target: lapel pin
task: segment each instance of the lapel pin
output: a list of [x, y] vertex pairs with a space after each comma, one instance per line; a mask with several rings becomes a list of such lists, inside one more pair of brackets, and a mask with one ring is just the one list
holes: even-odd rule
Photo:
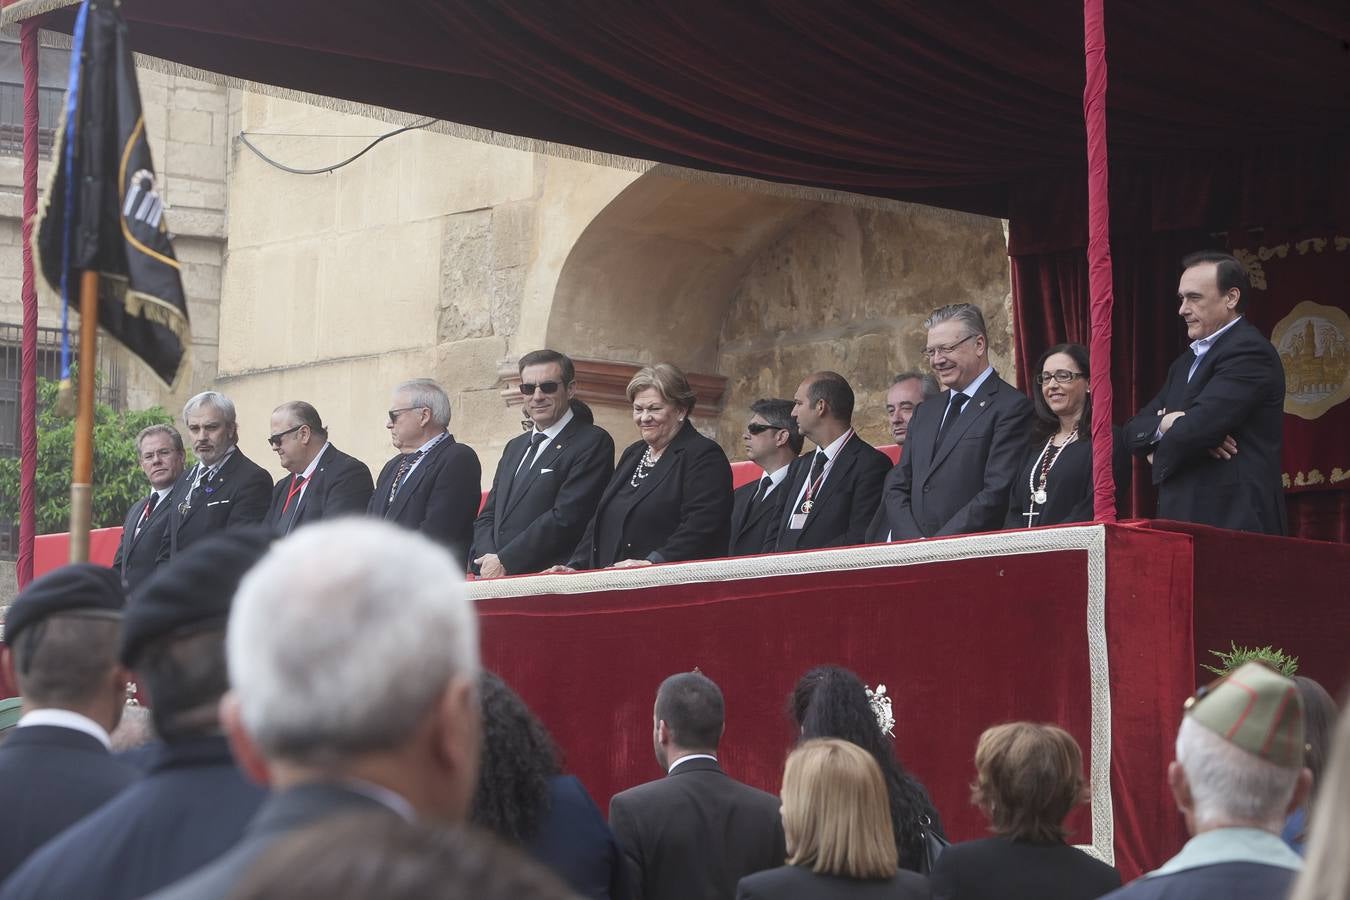
[[986, 405], [986, 401], [981, 401], [978, 405], [982, 408]]

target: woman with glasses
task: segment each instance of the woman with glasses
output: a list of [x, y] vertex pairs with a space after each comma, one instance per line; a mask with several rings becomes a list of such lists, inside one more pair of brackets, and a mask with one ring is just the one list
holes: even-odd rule
[[[1089, 354], [1081, 344], [1058, 344], [1042, 354], [1035, 369], [1033, 399], [1036, 421], [1019, 475], [1014, 479], [1005, 527], [1018, 528], [1093, 521], [1093, 494], [1091, 428], [1092, 407], [1089, 385]], [[1116, 486], [1116, 510], [1124, 509], [1130, 478], [1130, 462], [1122, 430], [1114, 425], [1112, 463]]]
[[639, 369], [627, 386], [634, 422], [642, 438], [625, 450], [589, 524], [568, 565], [554, 567], [551, 572], [611, 567], [624, 568], [725, 556], [727, 551], [732, 500], [731, 468], [725, 453], [717, 443], [701, 435], [688, 419], [697, 399], [683, 372], [668, 363]]

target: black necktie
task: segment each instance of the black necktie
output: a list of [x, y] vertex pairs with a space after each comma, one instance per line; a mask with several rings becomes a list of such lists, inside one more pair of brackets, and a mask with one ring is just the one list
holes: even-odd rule
[[764, 476], [760, 482], [756, 492], [752, 501], [752, 505], [762, 500], [766, 495], [772, 485], [772, 478], [769, 476]]
[[547, 435], [542, 432], [535, 432], [531, 437], [531, 441], [522, 462], [513, 479], [507, 499], [520, 495], [531, 481], [535, 468], [533, 464], [539, 448], [547, 439]]
[[934, 447], [935, 452], [942, 444], [944, 438], [959, 417], [965, 405], [970, 398], [961, 392], [954, 392], [951, 397], [947, 412], [938, 432]]

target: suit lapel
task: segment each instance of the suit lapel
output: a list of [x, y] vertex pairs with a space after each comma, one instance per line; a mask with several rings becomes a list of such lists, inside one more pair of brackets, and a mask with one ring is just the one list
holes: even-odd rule
[[[1195, 398], [1203, 388], [1215, 363], [1232, 343], [1233, 334], [1243, 328], [1246, 323], [1245, 317], [1219, 337], [1200, 360], [1192, 377], [1186, 382], [1182, 400], [1176, 409], [1188, 409], [1194, 402]], [[1185, 363], [1185, 368], [1181, 373], [1183, 380], [1189, 370], [1190, 360], [1184, 353], [1181, 358]]]
[[790, 464], [789, 474], [776, 490], [788, 490], [784, 496], [780, 519], [780, 530], [784, 533], [788, 532], [789, 518], [794, 511], [797, 497], [801, 491], [805, 480], [809, 475], [812, 454], [802, 454]]
[[[507, 443], [508, 452], [504, 454], [504, 459], [510, 467], [503, 475], [499, 495], [502, 505], [500, 513], [496, 518], [496, 523], [500, 523], [516, 500], [513, 496], [515, 481], [522, 473], [523, 456], [527, 454], [531, 437], [531, 432], [526, 432]], [[523, 448], [516, 447], [517, 443], [524, 444]]]
[[[997, 390], [998, 377], [996, 372], [991, 372], [975, 395], [968, 401], [962, 412], [945, 437], [941, 446], [935, 449], [930, 471], [939, 467], [970, 427], [984, 414]], [[950, 405], [950, 391], [946, 398]]]
[[[550, 441], [544, 444], [537, 457], [527, 465], [519, 465], [512, 477], [512, 488], [508, 495], [507, 505], [503, 515], [507, 515], [520, 501], [532, 485], [528, 483], [520, 492], [514, 489], [515, 478], [529, 478], [530, 470], [540, 470], [551, 467], [568, 444], [579, 421], [575, 417], [562, 431]], [[532, 433], [528, 432], [521, 437], [525, 439], [526, 447], [524, 452], [527, 454]], [[537, 479], [537, 474], [532, 477]]]
[[682, 454], [684, 446], [677, 447], [673, 441], [661, 456], [653, 470], [646, 478], [639, 482], [634, 494], [633, 505], [638, 503], [654, 490], [656, 486], [664, 481], [675, 467], [677, 454]]
[[[736, 498], [737, 502], [733, 509], [732, 535], [733, 539], [738, 538], [748, 525], [756, 504], [754, 500], [754, 492]], [[763, 476], [754, 483], [758, 492], [758, 485]]]
[[448, 435], [421, 458], [414, 469], [406, 477], [398, 492], [386, 513], [386, 518], [394, 518], [406, 504], [408, 498], [441, 453], [454, 441], [453, 436]]
[[855, 433], [845, 443], [840, 449], [836, 458], [830, 466], [829, 474], [822, 485], [802, 530], [804, 532], [811, 524], [815, 517], [816, 510], [820, 508], [851, 470], [856, 461], [857, 453], [854, 442], [860, 440]]

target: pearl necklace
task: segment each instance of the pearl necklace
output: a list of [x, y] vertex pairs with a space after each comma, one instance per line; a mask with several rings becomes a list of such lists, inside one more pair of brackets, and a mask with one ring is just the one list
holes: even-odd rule
[[[1029, 487], [1031, 491], [1032, 504], [1043, 507], [1049, 498], [1045, 488], [1050, 470], [1058, 459], [1064, 448], [1077, 440], [1078, 433], [1076, 428], [1061, 445], [1055, 445], [1054, 440], [1057, 435], [1051, 435], [1037, 460], [1037, 464], [1032, 466], [1029, 475]], [[1049, 453], [1053, 447], [1055, 453]]]
[[630, 480], [630, 485], [634, 488], [638, 487], [641, 481], [649, 475], [659, 460], [659, 455], [654, 454], [650, 445], [648, 445], [644, 452], [642, 457]]

